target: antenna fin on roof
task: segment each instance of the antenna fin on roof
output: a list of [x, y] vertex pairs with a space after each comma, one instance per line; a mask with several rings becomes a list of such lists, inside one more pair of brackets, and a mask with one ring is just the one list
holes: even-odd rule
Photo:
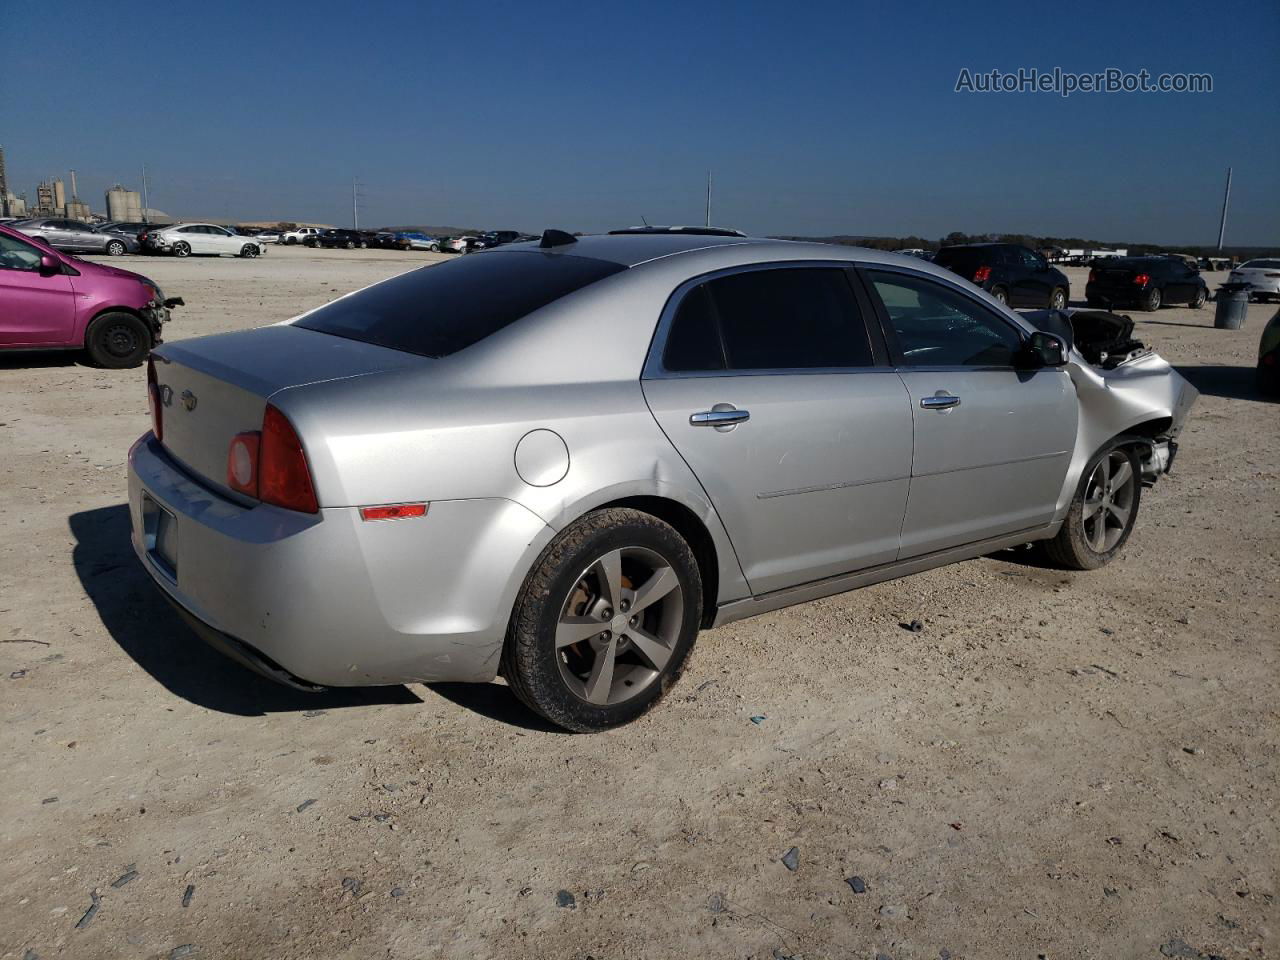
[[539, 244], [539, 248], [548, 248], [577, 242], [576, 237], [564, 231], [556, 229], [546, 229], [543, 234]]

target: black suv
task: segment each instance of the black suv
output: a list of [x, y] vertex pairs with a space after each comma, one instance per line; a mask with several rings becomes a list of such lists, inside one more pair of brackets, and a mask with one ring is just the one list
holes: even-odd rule
[[1092, 307], [1135, 306], [1150, 312], [1158, 310], [1162, 304], [1184, 303], [1198, 310], [1208, 298], [1207, 284], [1196, 269], [1179, 257], [1132, 257], [1128, 258], [1110, 258], [1094, 261], [1088, 277], [1086, 292], [1087, 304]]
[[1064, 309], [1070, 297], [1070, 284], [1065, 274], [1050, 265], [1039, 253], [1018, 244], [986, 243], [942, 247], [932, 261], [962, 276], [989, 292], [996, 300], [1014, 307], [1026, 307]]

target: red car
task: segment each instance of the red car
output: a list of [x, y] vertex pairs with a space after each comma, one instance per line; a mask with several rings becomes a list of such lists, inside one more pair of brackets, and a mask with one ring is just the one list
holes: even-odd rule
[[169, 319], [170, 308], [183, 304], [181, 298], [165, 298], [154, 282], [135, 273], [104, 264], [89, 262], [57, 251], [43, 241], [0, 225], [0, 350], [85, 350], [94, 363], [109, 368], [134, 367], [144, 362], [153, 346], [160, 342], [161, 325]]

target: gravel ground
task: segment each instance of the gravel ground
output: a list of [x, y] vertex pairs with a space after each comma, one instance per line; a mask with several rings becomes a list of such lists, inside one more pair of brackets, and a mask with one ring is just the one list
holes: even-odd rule
[[[1274, 307], [1253, 306], [1244, 331], [1212, 330], [1212, 308], [1139, 314], [1138, 332], [1201, 387], [1174, 473], [1145, 494], [1137, 530], [1118, 563], [1089, 575], [1047, 570], [1007, 552], [703, 633], [686, 674], [662, 707], [628, 729], [593, 737], [561, 735], [524, 713], [502, 684], [418, 686], [307, 695], [276, 687], [210, 652], [180, 625], [130, 553], [125, 502], [125, 451], [147, 427], [143, 371], [101, 372], [62, 355], [0, 358], [0, 805], [0, 958], [82, 958], [791, 957], [992, 958], [1264, 957], [1278, 955], [1277, 733], [1280, 409], [1255, 397], [1251, 376], [1259, 332]], [[270, 323], [434, 257], [417, 253], [274, 250], [261, 260], [124, 260], [188, 302], [165, 333], [169, 340]], [[1078, 296], [1084, 271], [1069, 271]]]

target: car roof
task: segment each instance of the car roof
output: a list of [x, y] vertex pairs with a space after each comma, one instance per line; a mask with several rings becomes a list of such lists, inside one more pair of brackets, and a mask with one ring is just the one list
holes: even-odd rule
[[916, 257], [867, 248], [810, 241], [794, 241], [755, 237], [696, 236], [672, 234], [581, 235], [576, 242], [544, 248], [536, 241], [515, 243], [480, 252], [480, 256], [497, 256], [519, 252], [592, 258], [615, 263], [629, 268], [667, 266], [672, 274], [690, 277], [721, 268], [760, 263], [807, 261], [846, 261], [901, 268], [934, 275], [952, 284], [956, 276], [942, 267]]
[[698, 236], [671, 234], [602, 234], [577, 236], [576, 241], [548, 248], [542, 248], [537, 240], [510, 244], [500, 249], [511, 251], [534, 250], [603, 260], [629, 267], [676, 254], [713, 247], [752, 242], [782, 242], [754, 240], [740, 237]]

